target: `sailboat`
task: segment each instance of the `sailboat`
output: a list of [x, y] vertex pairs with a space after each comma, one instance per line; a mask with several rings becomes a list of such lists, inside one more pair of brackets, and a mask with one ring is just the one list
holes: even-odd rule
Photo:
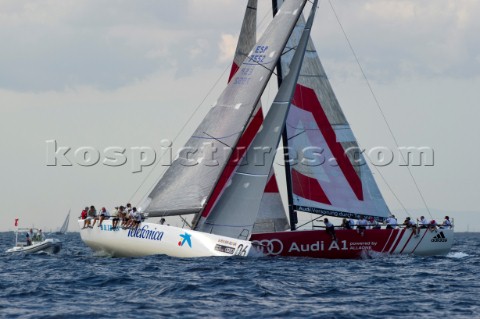
[[70, 209], [66, 217], [64, 222], [60, 228], [56, 231], [55, 230], [55, 234], [59, 235], [63, 235], [67, 232], [69, 223], [70, 215]]
[[[355, 230], [336, 230], [336, 241], [324, 230], [297, 230], [297, 211], [318, 215], [359, 219], [363, 216], [382, 222], [391, 213], [367, 165], [354, 165], [359, 162], [366, 163], [363, 154], [345, 152], [359, 146], [337, 100], [316, 52], [309, 34], [313, 22], [317, 1], [313, 5], [307, 21], [301, 16], [306, 1], [295, 0], [273, 1], [274, 9], [279, 8], [262, 37], [256, 42], [256, 16], [257, 0], [249, 0], [247, 6], [228, 85], [174, 162], [143, 202], [147, 218], [194, 214], [191, 230], [145, 222], [138, 229], [120, 230], [112, 229], [110, 221], [104, 221], [101, 227], [81, 230], [82, 240], [94, 250], [101, 250], [116, 256], [143, 256], [153, 254], [164, 254], [181, 257], [218, 256], [243, 256], [256, 252], [272, 256], [294, 256], [328, 258], [357, 258], [377, 253], [391, 254], [443, 255], [449, 253], [453, 240], [453, 229], [420, 229], [418, 233], [406, 228], [386, 229], [370, 229], [360, 233]], [[285, 212], [278, 189], [277, 179], [272, 168], [276, 149], [281, 139], [289, 151], [286, 155], [286, 180], [288, 200], [288, 218]], [[264, 119], [260, 98], [276, 65], [280, 88], [270, 109]], [[322, 165], [316, 162], [314, 150], [323, 149], [323, 155], [335, 160], [336, 165]]]
[[[369, 229], [364, 232], [340, 229], [336, 231], [337, 240], [333, 240], [325, 230], [296, 230], [298, 211], [319, 216], [311, 220], [324, 216], [355, 219], [365, 218], [379, 222], [384, 221], [391, 213], [379, 189], [363, 155], [359, 150], [357, 141], [334, 93], [311, 39], [310, 39], [300, 75], [287, 119], [286, 127], [283, 137], [284, 146], [288, 151], [285, 163], [288, 200], [288, 209], [291, 231], [258, 232], [252, 235], [251, 240], [258, 245], [266, 255], [294, 256], [328, 258], [357, 258], [377, 254], [411, 254], [424, 256], [437, 255], [446, 255], [452, 247], [454, 234], [453, 229], [419, 228], [413, 230], [405, 228], [387, 229]], [[286, 75], [305, 21], [301, 15], [291, 36], [277, 69], [279, 84]], [[313, 162], [317, 159], [315, 151], [320, 152], [323, 158], [334, 160], [334, 164]], [[273, 10], [281, 5], [282, 0], [272, 0]]]
[[[238, 68], [225, 89], [172, 164], [142, 204], [146, 217], [153, 217], [192, 214], [200, 215], [194, 230], [186, 230], [177, 227], [144, 222], [137, 228], [123, 229], [114, 228], [109, 220], [103, 222], [100, 227], [82, 228], [80, 232], [82, 240], [95, 251], [102, 251], [114, 256], [142, 256], [154, 254], [164, 254], [177, 257], [230, 256], [247, 256], [253, 246], [249, 240], [262, 200], [262, 195], [270, 176], [275, 153], [271, 152], [262, 157], [265, 161], [264, 165], [259, 165], [254, 161], [247, 162], [248, 158], [256, 156], [256, 150], [268, 145], [272, 151], [278, 145], [298, 77], [315, 12], [316, 0], [304, 30], [297, 53], [292, 60], [291, 69], [279, 90], [270, 111], [258, 131], [250, 131], [253, 138], [245, 155], [238, 157], [234, 151], [241, 149], [237, 147], [252, 122], [262, 94], [294, 28], [306, 4], [306, 0], [287, 0]], [[227, 187], [217, 196], [215, 204], [205, 219], [201, 217], [204, 208], [225, 171], [231, 171], [231, 160], [235, 159], [233, 177], [228, 180]]]

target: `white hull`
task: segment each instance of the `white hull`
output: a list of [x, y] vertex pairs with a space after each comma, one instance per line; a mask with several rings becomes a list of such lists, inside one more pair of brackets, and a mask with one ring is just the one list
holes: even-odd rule
[[236, 256], [247, 256], [251, 248], [251, 242], [227, 237], [184, 229], [172, 226], [143, 222], [139, 226], [137, 230], [133, 229], [123, 229], [119, 228], [113, 230], [111, 220], [104, 220], [101, 227], [88, 228], [82, 229], [84, 220], [79, 220], [80, 232], [81, 238], [86, 245], [96, 252], [102, 252], [115, 257], [137, 257], [161, 254], [176, 257]]
[[21, 252], [24, 253], [31, 253], [44, 252], [54, 254], [59, 252], [62, 246], [61, 242], [57, 239], [47, 239], [41, 242], [35, 242], [31, 245], [28, 246], [24, 245], [19, 245], [10, 249], [9, 249], [5, 252], [9, 253]]

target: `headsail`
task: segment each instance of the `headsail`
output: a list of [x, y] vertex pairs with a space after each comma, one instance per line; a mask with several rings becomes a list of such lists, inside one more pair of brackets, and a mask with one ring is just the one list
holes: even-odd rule
[[219, 98], [180, 153], [178, 157], [166, 172], [147, 198], [148, 206], [145, 211], [151, 216], [160, 216], [182, 214], [197, 213], [203, 208], [228, 161], [253, 112], [268, 81], [292, 30], [307, 0], [286, 0], [281, 11], [271, 23], [263, 35], [252, 50]]
[[[389, 211], [363, 155], [358, 150], [358, 144], [347, 120], [341, 109], [312, 42], [310, 38], [302, 69], [289, 113], [286, 126], [288, 139], [289, 155], [293, 162], [290, 169], [293, 193], [293, 206], [297, 210], [340, 217], [357, 217], [361, 214], [380, 218], [388, 217]], [[281, 57], [282, 73], [283, 77], [288, 74], [289, 65], [302, 32], [304, 20], [301, 16], [287, 44], [287, 52]]]
[[300, 71], [316, 8], [317, 0], [315, 0], [296, 52], [292, 60], [290, 72], [285, 78], [266, 117], [262, 128], [256, 135], [242, 163], [238, 168], [227, 187], [203, 225], [198, 228], [202, 231], [237, 238], [249, 238], [259, 209], [263, 191], [268, 181], [275, 156], [275, 151], [278, 145], [288, 112], [289, 106], [294, 93], [297, 80]]
[[[236, 147], [236, 156], [230, 158], [215, 187], [203, 211], [194, 220], [193, 224], [197, 227], [201, 225], [210, 213], [212, 209], [233, 173], [239, 161], [244, 155], [249, 146], [262, 124], [264, 119], [260, 100], [254, 111], [254, 115], [249, 122]], [[254, 232], [263, 232], [285, 230], [288, 226], [288, 221], [286, 217], [281, 198], [274, 173], [272, 167], [269, 180], [264, 192], [258, 217], [254, 228]], [[229, 78], [229, 82], [239, 69], [240, 66], [254, 46], [256, 41], [257, 0], [249, 0], [246, 9], [244, 19], [242, 25]]]

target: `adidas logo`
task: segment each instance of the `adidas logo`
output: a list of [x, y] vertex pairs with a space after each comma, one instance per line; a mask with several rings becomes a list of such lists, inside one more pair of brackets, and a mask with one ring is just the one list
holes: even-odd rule
[[431, 239], [431, 242], [447, 242], [447, 239], [442, 231], [440, 233], [435, 236]]

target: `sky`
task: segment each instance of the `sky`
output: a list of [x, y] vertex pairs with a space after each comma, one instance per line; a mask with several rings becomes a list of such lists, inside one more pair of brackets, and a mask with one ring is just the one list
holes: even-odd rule
[[[100, 1], [49, 0], [45, 2], [0, 0], [0, 150], [1, 154], [0, 183], [1, 198], [0, 231], [12, 230], [14, 219], [19, 217], [21, 227], [34, 225], [48, 230], [60, 227], [68, 211], [72, 211], [70, 230], [79, 230], [74, 221], [84, 206], [92, 204], [109, 208], [130, 201], [137, 206], [163, 173], [162, 165], [146, 167], [137, 172], [138, 147], [149, 147], [161, 154], [162, 139], [172, 140], [174, 148], [181, 147], [225, 87], [246, 4], [246, 0]], [[424, 214], [440, 220], [447, 214], [457, 219], [457, 231], [480, 231], [478, 191], [480, 148], [476, 147], [476, 139], [480, 135], [478, 102], [480, 98], [480, 45], [477, 34], [480, 29], [480, 2], [472, 0], [391, 1], [387, 0], [322, 0], [319, 5], [312, 38], [340, 103], [361, 146], [367, 150], [377, 147], [387, 147], [394, 151], [395, 159], [392, 164], [372, 171], [391, 209], [401, 216], [406, 216], [402, 206], [414, 217]], [[428, 213], [407, 170], [398, 164], [399, 157], [388, 126], [400, 146], [428, 147], [434, 150], [434, 166], [411, 166], [411, 171], [429, 209]], [[108, 147], [126, 148], [126, 165], [112, 167], [102, 163]], [[271, 19], [270, 1], [260, 0], [258, 14], [258, 33], [264, 30]], [[67, 157], [70, 167], [60, 158], [54, 166], [49, 148], [54, 139], [58, 147], [70, 147]], [[98, 151], [100, 162], [88, 167], [81, 151], [86, 147]], [[342, 31], [341, 24], [379, 103], [380, 111]], [[273, 83], [265, 90], [264, 101], [271, 101], [276, 91]], [[276, 169], [281, 176], [281, 166]]]

